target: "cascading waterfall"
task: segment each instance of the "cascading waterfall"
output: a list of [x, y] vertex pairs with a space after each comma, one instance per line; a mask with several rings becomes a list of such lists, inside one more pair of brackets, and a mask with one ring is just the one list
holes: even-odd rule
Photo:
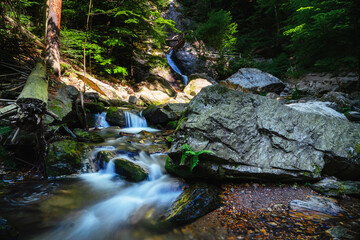
[[99, 113], [95, 114], [95, 127], [99, 129], [106, 128], [110, 127], [110, 125], [106, 120], [106, 112], [101, 112], [103, 113], [97, 114]]
[[184, 75], [173, 60], [172, 57], [173, 54], [173, 50], [171, 50], [169, 54], [165, 55], [167, 56], [167, 59], [168, 63], [173, 70], [177, 73], [182, 76], [184, 84], [187, 85], [188, 81], [188, 76]]
[[[110, 239], [118, 239], [120, 229], [126, 229], [127, 226], [141, 222], [147, 210], [154, 209], [154, 211], [168, 209], [174, 200], [180, 195], [183, 184], [177, 179], [165, 174], [164, 165], [165, 163], [164, 154], [148, 154], [142, 151], [138, 152], [128, 152], [123, 150], [117, 151], [117, 145], [124, 143], [128, 143], [127, 137], [121, 137], [115, 142], [111, 139], [108, 140], [101, 146], [96, 147], [91, 155], [95, 159], [99, 151], [111, 151], [116, 153], [116, 157], [107, 162], [103, 162], [102, 167], [98, 172], [83, 174], [80, 177], [87, 190], [104, 196], [101, 201], [98, 201], [82, 210], [76, 211], [62, 221], [57, 228], [34, 238], [35, 239], [70, 240], [74, 239], [81, 240]], [[125, 159], [134, 163], [147, 170], [148, 174], [147, 180], [137, 183], [128, 182], [120, 177], [116, 172], [116, 158]], [[145, 119], [132, 113], [125, 113], [127, 126], [131, 129], [139, 128], [144, 129], [148, 128]], [[132, 239], [127, 236], [122, 239]]]
[[145, 118], [142, 117], [137, 115], [130, 112], [123, 112], [125, 113], [126, 127], [129, 128], [144, 128], [148, 127], [147, 123]]
[[142, 131], [152, 132], [156, 132], [160, 130], [148, 127], [146, 120], [144, 117], [136, 115], [136, 114], [128, 112], [125, 112], [126, 128], [120, 130], [120, 132], [134, 134], [136, 134]]

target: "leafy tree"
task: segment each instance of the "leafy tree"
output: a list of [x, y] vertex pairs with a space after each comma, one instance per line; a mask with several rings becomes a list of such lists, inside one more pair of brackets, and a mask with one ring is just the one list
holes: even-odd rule
[[220, 55], [222, 55], [226, 52], [231, 52], [235, 49], [236, 41], [235, 35], [237, 31], [237, 24], [232, 22], [231, 13], [224, 10], [220, 10], [216, 11], [211, 11], [208, 19], [205, 23], [201, 24], [196, 32], [199, 38], [203, 40], [207, 46], [211, 47], [214, 49], [219, 51]]
[[290, 0], [289, 6], [293, 12], [289, 20], [289, 25], [285, 28], [284, 35], [289, 36], [291, 41], [289, 48], [294, 52], [300, 67], [309, 68], [322, 71], [331, 70], [348, 70], [355, 69], [358, 63], [358, 59], [354, 53], [354, 45], [352, 40], [354, 31], [354, 20], [351, 15], [352, 1], [332, 0], [312, 0], [300, 1]]

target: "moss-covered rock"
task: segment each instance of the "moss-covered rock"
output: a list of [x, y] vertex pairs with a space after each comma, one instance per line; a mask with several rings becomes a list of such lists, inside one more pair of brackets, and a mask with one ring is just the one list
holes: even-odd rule
[[49, 147], [49, 151], [48, 155], [46, 159], [47, 171], [48, 175], [52, 176], [56, 176], [65, 175], [76, 173], [81, 166], [81, 161], [83, 157], [83, 152], [85, 148], [85, 144], [76, 142], [71, 140], [61, 140], [63, 141], [58, 141], [51, 143]]
[[311, 188], [327, 196], [334, 197], [342, 197], [345, 195], [360, 196], [360, 181], [340, 181], [335, 178], [331, 177], [332, 178], [326, 178], [317, 183], [311, 185]]
[[105, 140], [102, 136], [95, 132], [88, 132], [81, 129], [76, 129], [73, 131], [76, 136], [77, 136], [80, 141], [87, 142], [100, 143], [105, 141]]
[[120, 158], [118, 158], [114, 160], [115, 166], [115, 171], [120, 175], [125, 177], [128, 181], [137, 182], [145, 180], [148, 176], [148, 171], [139, 165], [129, 160]]
[[101, 102], [87, 102], [83, 104], [85, 105], [84, 106], [86, 110], [87, 111], [91, 113], [100, 113], [105, 111], [106, 110], [104, 104]]
[[114, 126], [125, 127], [126, 125], [125, 115], [123, 110], [120, 110], [116, 107], [110, 107], [107, 111], [106, 117], [106, 121], [111, 125]]

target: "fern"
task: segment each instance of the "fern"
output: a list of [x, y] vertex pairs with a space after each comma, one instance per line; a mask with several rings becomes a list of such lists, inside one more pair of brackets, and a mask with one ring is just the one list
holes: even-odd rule
[[183, 144], [180, 149], [182, 152], [181, 160], [180, 161], [180, 165], [185, 165], [186, 160], [189, 159], [190, 169], [190, 171], [194, 171], [192, 170], [198, 165], [199, 161], [199, 156], [202, 154], [215, 154], [214, 152], [207, 150], [197, 151], [193, 151], [191, 147], [187, 144]]

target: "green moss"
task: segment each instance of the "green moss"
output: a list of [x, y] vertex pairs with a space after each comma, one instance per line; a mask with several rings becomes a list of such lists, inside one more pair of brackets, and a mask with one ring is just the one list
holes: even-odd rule
[[119, 111], [117, 107], [109, 107], [107, 111], [107, 116], [111, 117], [115, 117], [113, 116]]
[[187, 120], [187, 117], [184, 116], [180, 118], [177, 124], [175, 131], [179, 131], [178, 130], [181, 126], [182, 122], [185, 120]]
[[357, 155], [360, 155], [360, 143], [356, 143], [356, 145], [354, 151]]
[[93, 132], [88, 132], [80, 129], [76, 129], [75, 128], [74, 133], [78, 138], [80, 141], [89, 142], [100, 143], [105, 141], [105, 139], [97, 133]]
[[176, 129], [178, 122], [179, 121], [174, 120], [176, 121], [169, 121], [167, 124], [168, 127], [172, 129]]
[[318, 165], [314, 163], [313, 168], [314, 166], [314, 174], [315, 174], [319, 176], [321, 175], [321, 170], [319, 166]]
[[128, 160], [124, 159], [116, 159], [114, 160], [115, 166], [115, 171], [119, 174], [125, 177], [126, 177], [126, 179], [130, 181], [137, 182], [145, 180], [148, 176], [148, 174], [143, 168], [136, 164]]

